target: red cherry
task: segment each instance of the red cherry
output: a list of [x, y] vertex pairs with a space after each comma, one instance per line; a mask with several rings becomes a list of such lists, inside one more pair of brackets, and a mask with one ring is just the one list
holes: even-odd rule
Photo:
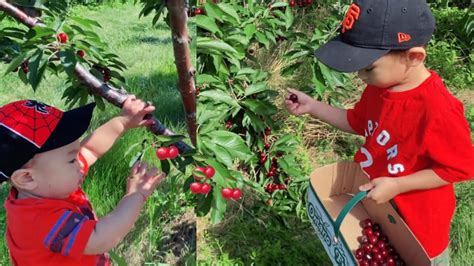
[[266, 191], [270, 193], [273, 193], [275, 189], [274, 185], [273, 183], [269, 183], [266, 187]]
[[375, 245], [372, 249], [372, 253], [380, 253], [380, 249], [376, 246]]
[[381, 228], [379, 224], [373, 224], [372, 228], [374, 232], [375, 231], [381, 231]]
[[175, 159], [177, 156], [178, 158], [179, 152], [178, 148], [174, 146], [170, 146], [169, 149], [169, 158], [171, 159]]
[[378, 238], [381, 236], [381, 232], [379, 231], [374, 231], [373, 235]]
[[227, 121], [225, 125], [226, 129], [230, 129], [232, 126], [232, 122], [231, 121]]
[[306, 0], [306, 5], [310, 5], [314, 2], [312, 0]]
[[283, 184], [278, 184], [278, 189], [281, 190], [285, 190], [286, 188], [287, 187]]
[[260, 157], [260, 162], [261, 164], [265, 164], [267, 160], [267, 157], [265, 156], [261, 157], [263, 156]]
[[[206, 173], [205, 173], [207, 168], [203, 167], [196, 167], [194, 170], [193, 175], [194, 179], [198, 181], [202, 179], [203, 177], [202, 178], [203, 174], [205, 177]], [[197, 174], [195, 173], [202, 173], [202, 175], [200, 176]]]
[[233, 189], [232, 195], [232, 199], [237, 200], [239, 200], [241, 198], [241, 194], [242, 194], [240, 189], [238, 188], [234, 188], [236, 189]]
[[296, 4], [295, 0], [290, 0], [289, 5], [290, 7], [294, 7]]
[[359, 243], [364, 244], [364, 243], [368, 243], [368, 237], [364, 235], [365, 236], [362, 236], [358, 237], [358, 239]]
[[385, 242], [380, 239], [376, 244], [377, 247], [382, 250], [385, 249], [386, 249], [386, 242]]
[[224, 199], [228, 200], [232, 198], [233, 196], [233, 190], [229, 188], [224, 188], [221, 190], [221, 194]]
[[211, 179], [215, 174], [215, 169], [211, 166], [207, 166], [205, 169], [205, 174], [208, 179]]
[[272, 128], [268, 127], [266, 128], [265, 129], [265, 135], [267, 136], [271, 134], [271, 129]]
[[367, 243], [366, 243], [362, 245], [362, 250], [363, 248], [364, 252], [369, 253], [371, 252], [371, 248], [369, 244]]
[[370, 266], [370, 263], [366, 260], [362, 260], [364, 261], [361, 261], [360, 265], [363, 266]]
[[358, 249], [357, 249], [355, 253], [355, 257], [359, 260], [360, 259], [362, 259], [364, 253], [362, 249], [360, 248]]
[[82, 50], [78, 50], [77, 53], [78, 56], [82, 58], [84, 58], [85, 54], [86, 53]]
[[203, 183], [201, 189], [201, 193], [203, 194], [207, 194], [209, 193], [211, 189], [211, 185], [210, 185], [207, 183]]
[[264, 148], [268, 150], [271, 146], [271, 144], [267, 143], [266, 143], [264, 147], [266, 147]]
[[378, 238], [374, 236], [369, 236], [371, 237], [367, 237], [369, 238], [369, 242], [370, 244], [374, 244], [377, 243], [378, 239]]
[[388, 252], [390, 255], [391, 255], [395, 253], [395, 249], [391, 246], [389, 245], [388, 244], [386, 248]]
[[165, 147], [160, 147], [162, 148], [158, 148], [156, 152], [157, 157], [161, 160], [165, 160], [169, 158], [169, 154], [170, 150], [169, 149]]
[[29, 71], [29, 67], [27, 66], [23, 67], [22, 68], [23, 71], [26, 75]]
[[396, 264], [395, 260], [391, 257], [388, 257], [386, 261], [386, 265], [389, 266], [395, 266]]
[[57, 37], [58, 41], [61, 43], [66, 43], [68, 41], [68, 37], [66, 33], [62, 32], [58, 34]]
[[368, 265], [373, 266], [380, 266], [380, 265], [377, 261], [373, 260], [369, 262], [371, 263]]
[[197, 15], [202, 14], [202, 12], [201, 8], [196, 8], [194, 11], [195, 14]]
[[191, 183], [190, 187], [190, 191], [194, 194], [198, 194], [202, 192], [202, 184], [197, 182], [192, 182], [194, 183]]
[[275, 172], [271, 170], [265, 175], [268, 177], [273, 177], [275, 174]]
[[387, 250], [386, 249], [382, 249], [380, 253], [382, 256], [383, 257], [385, 258], [388, 257], [389, 254]]
[[363, 235], [368, 236], [368, 237], [373, 236], [373, 231], [371, 227], [365, 227], [363, 230]]
[[363, 223], [361, 223], [363, 228], [368, 227], [372, 227], [373, 223], [371, 219], [366, 219], [361, 222]]

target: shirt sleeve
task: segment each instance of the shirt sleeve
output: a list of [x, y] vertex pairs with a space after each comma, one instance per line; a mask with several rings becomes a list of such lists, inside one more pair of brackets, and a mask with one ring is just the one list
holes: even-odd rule
[[431, 126], [427, 130], [425, 139], [427, 155], [431, 159], [433, 171], [444, 180], [451, 183], [465, 181], [473, 179], [474, 175], [474, 148], [472, 144], [471, 136], [468, 124], [465, 118], [462, 104], [460, 102], [451, 108], [444, 108], [440, 106], [440, 111], [432, 120]]
[[365, 128], [366, 123], [365, 119], [367, 107], [367, 102], [368, 94], [369, 87], [366, 87], [361, 97], [358, 102], [357, 102], [353, 108], [347, 109], [347, 119], [350, 126], [358, 135], [360, 135], [364, 136], [365, 134], [364, 130]]
[[52, 252], [75, 258], [82, 256], [87, 243], [96, 225], [97, 221], [91, 220], [88, 217], [73, 211], [65, 209], [55, 210], [46, 217], [42, 219], [44, 233], [43, 244], [44, 248]]

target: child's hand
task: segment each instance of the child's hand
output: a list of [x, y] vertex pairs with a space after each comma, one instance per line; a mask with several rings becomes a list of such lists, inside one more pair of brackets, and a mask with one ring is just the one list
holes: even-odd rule
[[128, 179], [127, 188], [127, 194], [138, 193], [142, 195], [145, 200], [150, 196], [157, 186], [166, 176], [163, 172], [160, 171], [155, 167], [150, 168], [146, 163], [141, 161], [137, 161], [132, 168], [130, 175]]
[[[286, 98], [285, 100], [286, 106], [290, 113], [297, 115], [306, 114], [310, 112], [312, 105], [314, 101], [310, 96], [302, 92], [289, 88], [288, 87], [288, 92], [290, 93]], [[296, 95], [297, 98], [295, 102], [289, 99], [292, 94]]]
[[360, 186], [359, 189], [362, 191], [366, 191], [371, 190], [366, 197], [371, 198], [379, 204], [387, 202], [393, 198], [400, 193], [400, 189], [397, 178], [384, 177], [380, 177], [370, 181], [370, 182]]
[[129, 128], [135, 128], [137, 127], [153, 125], [155, 121], [151, 120], [144, 120], [144, 116], [153, 112], [156, 109], [153, 105], [146, 103], [139, 99], [137, 100], [135, 95], [129, 95], [125, 101], [122, 108], [121, 116], [123, 119], [124, 126], [128, 129]]

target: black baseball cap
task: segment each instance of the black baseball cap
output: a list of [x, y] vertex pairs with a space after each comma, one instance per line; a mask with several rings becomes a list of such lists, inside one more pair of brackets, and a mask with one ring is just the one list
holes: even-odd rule
[[0, 108], [0, 183], [7, 180], [14, 172], [21, 167], [37, 154], [58, 148], [69, 144], [80, 138], [80, 137], [88, 128], [91, 120], [95, 103], [90, 104], [65, 112], [56, 108], [34, 100], [21, 100], [6, 104]]
[[426, 45], [431, 38], [435, 27], [435, 21], [432, 13], [425, 0], [355, 0], [350, 6], [341, 25], [340, 34], [316, 50], [315, 55], [320, 61], [331, 68], [343, 72], [353, 72], [364, 68], [370, 65], [378, 59], [392, 50], [405, 50], [413, 47]]

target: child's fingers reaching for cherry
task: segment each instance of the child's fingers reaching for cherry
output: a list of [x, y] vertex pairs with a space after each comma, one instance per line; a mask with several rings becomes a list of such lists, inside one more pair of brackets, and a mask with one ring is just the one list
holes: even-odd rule
[[146, 199], [151, 195], [157, 186], [166, 176], [163, 172], [159, 171], [156, 167], [151, 167], [145, 162], [141, 161], [137, 161], [132, 168], [128, 179], [127, 188], [127, 194], [139, 193]]
[[286, 106], [290, 113], [294, 114], [295, 115], [299, 115], [308, 113], [310, 110], [313, 99], [309, 96], [304, 93], [293, 89], [289, 88], [287, 89], [289, 93], [286, 97], [285, 102]]

